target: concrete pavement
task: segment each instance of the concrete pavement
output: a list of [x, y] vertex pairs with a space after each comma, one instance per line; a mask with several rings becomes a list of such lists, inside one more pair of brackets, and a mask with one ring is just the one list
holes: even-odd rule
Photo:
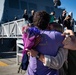
[[[16, 60], [16, 52], [14, 51], [10, 51], [6, 52], [0, 52], [0, 75], [24, 75], [25, 73], [25, 71], [22, 71], [22, 73], [17, 73], [19, 65], [17, 65]], [[6, 64], [6, 65], [5, 66], [5, 64]]]

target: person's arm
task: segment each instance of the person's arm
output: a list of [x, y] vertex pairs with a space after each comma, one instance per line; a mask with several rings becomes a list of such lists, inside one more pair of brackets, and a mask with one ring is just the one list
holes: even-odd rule
[[72, 50], [76, 50], [76, 38], [73, 31], [71, 30], [67, 30], [65, 31], [64, 31], [63, 35], [65, 36], [64, 32], [65, 33], [70, 33], [70, 37], [66, 37], [66, 39], [64, 39], [63, 44], [64, 44], [64, 48]]
[[69, 36], [71, 37], [66, 37], [68, 38], [64, 39], [63, 44], [64, 44], [64, 48], [72, 50], [76, 50], [76, 37], [74, 36]]
[[[68, 50], [64, 50], [63, 48], [60, 48], [57, 55], [55, 57], [53, 56], [46, 55], [40, 54], [39, 60], [42, 62], [43, 62], [44, 66], [46, 66], [50, 68], [56, 69], [60, 69], [67, 58]], [[34, 50], [30, 50], [30, 55], [36, 57], [38, 53], [38, 52]]]
[[[58, 54], [54, 57], [54, 56], [44, 55], [43, 59], [42, 56], [38, 59], [41, 60], [43, 62], [44, 66], [48, 66], [49, 68], [53, 68], [53, 69], [60, 69], [67, 58], [67, 55], [68, 55], [68, 50], [65, 50], [62, 48], [59, 49]], [[44, 59], [44, 60], [43, 60]]]
[[63, 34], [68, 33], [71, 35], [69, 36], [75, 36], [73, 31], [68, 29], [64, 31]]

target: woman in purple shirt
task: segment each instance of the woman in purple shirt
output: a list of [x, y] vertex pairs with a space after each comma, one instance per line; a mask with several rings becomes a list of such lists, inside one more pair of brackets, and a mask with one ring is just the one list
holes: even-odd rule
[[34, 57], [30, 56], [29, 61], [29, 65], [27, 70], [27, 74], [25, 75], [59, 75], [59, 71], [55, 69], [47, 67], [48, 66], [44, 66], [42, 62], [38, 59], [40, 54], [40, 53], [46, 55], [52, 56], [56, 56], [58, 52], [58, 48], [63, 46], [62, 43], [62, 42], [64, 38], [65, 37], [61, 36], [61, 33], [57, 31], [53, 30], [50, 31], [45, 29], [48, 27], [49, 19], [49, 14], [44, 11], [39, 11], [41, 12], [36, 12], [34, 16], [33, 21], [34, 25], [38, 27], [40, 29], [41, 39], [40, 43], [39, 43], [35, 49], [39, 52], [37, 56], [38, 57]]

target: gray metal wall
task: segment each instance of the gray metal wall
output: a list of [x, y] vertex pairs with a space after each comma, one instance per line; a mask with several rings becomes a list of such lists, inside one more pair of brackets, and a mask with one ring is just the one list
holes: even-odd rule
[[[14, 20], [15, 15], [17, 18], [18, 16], [18, 19], [22, 18], [22, 16], [25, 8], [26, 9], [28, 10], [28, 11], [29, 16], [32, 9], [33, 9], [37, 11], [44, 10], [46, 10], [49, 14], [51, 11], [55, 11], [57, 14], [57, 16], [59, 16], [63, 10], [63, 9], [54, 8], [54, 5], [53, 0], [5, 0], [4, 7], [4, 9], [3, 14], [2, 21], [6, 22]], [[58, 11], [59, 11], [59, 12], [58, 13]]]

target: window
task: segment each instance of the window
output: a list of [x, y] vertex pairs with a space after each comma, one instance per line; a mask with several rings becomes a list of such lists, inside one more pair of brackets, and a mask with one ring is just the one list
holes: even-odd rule
[[19, 0], [9, 0], [9, 7], [12, 8], [19, 9]]
[[27, 2], [23, 1], [19, 2], [21, 3], [21, 8], [22, 10], [27, 9]]

